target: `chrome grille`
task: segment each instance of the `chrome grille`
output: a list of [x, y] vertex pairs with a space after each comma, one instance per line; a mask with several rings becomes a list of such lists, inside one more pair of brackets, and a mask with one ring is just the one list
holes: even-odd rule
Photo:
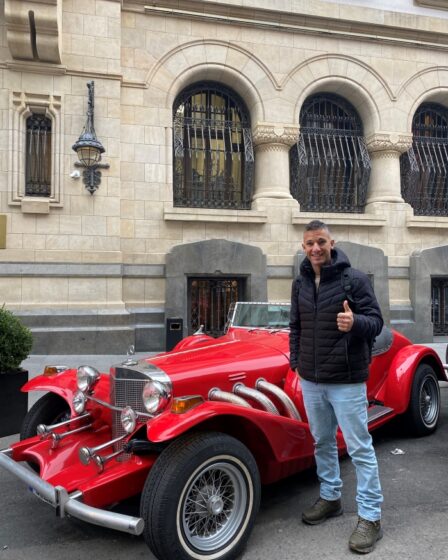
[[[118, 379], [111, 377], [111, 402], [116, 406], [122, 408], [130, 405], [135, 412], [141, 412], [146, 413], [142, 400], [142, 393], [144, 386], [148, 380]], [[113, 416], [112, 433], [113, 438], [120, 436], [125, 434], [121, 424], [120, 417], [121, 413], [118, 411], [112, 411]], [[123, 442], [118, 442], [114, 447], [116, 451], [123, 446]]]
[[[110, 401], [112, 405], [120, 409], [130, 406], [135, 412], [147, 414], [142, 401], [142, 394], [144, 386], [151, 379], [160, 381], [171, 389], [171, 383], [170, 379], [165, 372], [155, 365], [142, 359], [140, 362], [128, 361], [111, 368], [110, 375]], [[120, 421], [121, 411], [112, 411], [112, 435], [114, 439], [125, 434]], [[114, 450], [119, 451], [123, 446], [123, 441], [114, 445]], [[124, 454], [119, 457], [125, 457]]]

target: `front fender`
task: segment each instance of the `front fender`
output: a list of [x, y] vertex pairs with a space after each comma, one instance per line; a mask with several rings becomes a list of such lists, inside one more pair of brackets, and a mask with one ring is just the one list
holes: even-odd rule
[[[76, 414], [72, 407], [73, 395], [78, 391], [76, 375], [76, 370], [72, 370], [68, 370], [62, 373], [49, 376], [40, 375], [29, 380], [21, 389], [23, 392], [40, 391], [46, 391], [54, 393], [60, 396], [69, 404], [72, 414]], [[97, 398], [104, 401], [109, 402], [109, 376], [105, 374], [101, 374], [100, 378], [95, 386], [94, 393]]]
[[[276, 461], [280, 462], [313, 455], [313, 443], [308, 424], [252, 408], [244, 408], [228, 403], [207, 401], [184, 414], [177, 414], [167, 411], [147, 423], [147, 436], [150, 441], [157, 443], [170, 441], [194, 428], [199, 428], [214, 419], [222, 431], [226, 431], [226, 425], [237, 422], [243, 432], [255, 428], [257, 433], [262, 433], [274, 456]], [[244, 434], [240, 433], [235, 436], [243, 438]]]
[[392, 408], [399, 414], [405, 412], [408, 407], [415, 372], [418, 366], [423, 362], [427, 363], [433, 367], [439, 380], [448, 380], [445, 371], [438, 355], [433, 349], [425, 346], [415, 345], [409, 345], [399, 350], [392, 361], [387, 379], [384, 401], [384, 404]]

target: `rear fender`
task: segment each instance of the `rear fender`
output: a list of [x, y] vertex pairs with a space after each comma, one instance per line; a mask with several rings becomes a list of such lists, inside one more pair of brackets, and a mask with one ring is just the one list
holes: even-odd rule
[[408, 407], [415, 371], [422, 362], [432, 366], [439, 380], [447, 381], [447, 375], [438, 354], [431, 348], [425, 346], [415, 345], [409, 345], [399, 350], [395, 356], [391, 363], [384, 393], [384, 404], [394, 409], [397, 414], [405, 412]]

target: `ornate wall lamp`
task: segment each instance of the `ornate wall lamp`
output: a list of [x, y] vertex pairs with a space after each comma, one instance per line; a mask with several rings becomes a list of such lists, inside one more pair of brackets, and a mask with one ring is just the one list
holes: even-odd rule
[[87, 190], [93, 195], [101, 183], [101, 168], [105, 169], [109, 168], [109, 164], [105, 163], [100, 163], [101, 155], [105, 150], [101, 142], [97, 139], [94, 127], [94, 81], [87, 82], [88, 92], [88, 100], [87, 121], [79, 138], [71, 148], [78, 154], [79, 162], [75, 162], [75, 166], [84, 168], [83, 173], [83, 181]]

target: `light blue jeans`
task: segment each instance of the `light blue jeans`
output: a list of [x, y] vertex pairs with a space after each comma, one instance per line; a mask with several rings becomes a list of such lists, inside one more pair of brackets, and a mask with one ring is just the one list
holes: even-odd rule
[[341, 430], [351, 459], [356, 470], [358, 515], [370, 521], [378, 521], [381, 517], [381, 504], [383, 499], [379, 477], [377, 460], [367, 425], [367, 400], [365, 383], [340, 384], [314, 383], [302, 379], [301, 383], [306, 411], [312, 435], [315, 441], [315, 455], [318, 477], [320, 484], [320, 497], [327, 500], [335, 500], [341, 498], [342, 479], [341, 481], [336, 438], [337, 425]]

